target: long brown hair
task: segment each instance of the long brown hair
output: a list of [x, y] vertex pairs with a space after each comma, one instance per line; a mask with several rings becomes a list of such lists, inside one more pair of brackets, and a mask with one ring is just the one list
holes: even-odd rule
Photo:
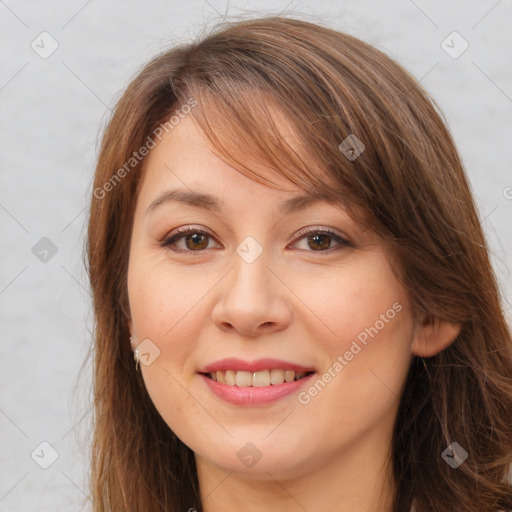
[[[170, 49], [147, 64], [125, 90], [104, 133], [95, 176], [88, 231], [87, 261], [94, 300], [95, 328], [94, 382], [95, 386], [95, 426], [92, 453], [92, 494], [95, 512], [202, 510], [193, 452], [176, 437], [157, 412], [134, 365], [127, 325], [129, 310], [126, 280], [133, 215], [144, 161], [133, 154], [154, 139], [160, 126], [172, 130], [171, 116], [183, 115], [184, 105], [194, 103], [190, 113], [205, 132], [220, 157], [249, 177], [273, 186], [254, 173], [248, 162], [263, 162], [301, 187], [342, 202], [360, 223], [373, 230], [394, 248], [397, 276], [408, 291], [415, 313], [461, 325], [461, 333], [449, 347], [431, 358], [413, 358], [395, 424], [391, 465], [397, 485], [393, 511], [408, 512], [415, 497], [416, 512], [492, 512], [512, 509], [512, 487], [505, 477], [512, 460], [512, 341], [501, 307], [501, 300], [474, 202], [457, 151], [433, 100], [405, 70], [382, 52], [351, 36], [305, 21], [279, 16], [224, 23], [198, 41]], [[468, 452], [468, 459], [455, 470], [440, 455], [454, 441]], [[355, 160], [339, 149], [340, 143], [354, 134], [366, 146]], [[273, 122], [278, 111], [288, 123], [300, 144], [289, 145]]]

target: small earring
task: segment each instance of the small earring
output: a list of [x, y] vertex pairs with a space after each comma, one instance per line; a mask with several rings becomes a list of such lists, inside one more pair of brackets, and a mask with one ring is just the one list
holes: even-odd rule
[[134, 353], [135, 367], [137, 372], [141, 371], [140, 370], [140, 359], [139, 350], [135, 348]]
[[[138, 348], [135, 348], [133, 352], [133, 353], [135, 364], [136, 371], [139, 372], [140, 370], [140, 356]], [[133, 337], [130, 337], [130, 342], [133, 346], [134, 339]]]

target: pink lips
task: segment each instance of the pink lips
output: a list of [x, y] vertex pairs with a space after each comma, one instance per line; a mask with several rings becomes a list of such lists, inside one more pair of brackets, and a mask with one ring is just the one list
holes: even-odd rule
[[314, 369], [286, 361], [273, 359], [261, 359], [251, 362], [249, 362], [234, 358], [227, 358], [208, 365], [201, 369], [198, 373], [210, 390], [218, 397], [231, 404], [242, 406], [251, 406], [268, 404], [285, 397], [293, 393], [310, 381], [315, 374], [313, 373], [293, 382], [285, 382], [281, 384], [258, 387], [244, 387], [232, 386], [215, 381], [205, 375], [212, 372], [226, 370], [257, 372], [257, 371], [277, 369], [288, 370], [292, 370], [298, 372], [314, 372]]
[[305, 372], [315, 371], [315, 369], [310, 367], [306, 367], [293, 363], [281, 360], [266, 358], [250, 362], [235, 358], [226, 358], [210, 364], [201, 369], [198, 373], [208, 373], [216, 371], [228, 370], [256, 372], [268, 369], [269, 370], [275, 369], [290, 370], [298, 372]]

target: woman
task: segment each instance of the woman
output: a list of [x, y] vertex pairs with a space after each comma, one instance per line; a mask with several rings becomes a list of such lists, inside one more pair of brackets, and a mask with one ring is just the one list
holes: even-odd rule
[[199, 42], [174, 48], [151, 61], [136, 77], [121, 98], [104, 135], [95, 178], [88, 233], [88, 261], [95, 308], [95, 426], [92, 466], [92, 485], [95, 511], [270, 510], [422, 511], [494, 511], [512, 509], [511, 486], [506, 474], [512, 459], [512, 344], [475, 206], [455, 146], [432, 101], [410, 75], [383, 53], [352, 37], [314, 24], [281, 17], [268, 17], [222, 26]]

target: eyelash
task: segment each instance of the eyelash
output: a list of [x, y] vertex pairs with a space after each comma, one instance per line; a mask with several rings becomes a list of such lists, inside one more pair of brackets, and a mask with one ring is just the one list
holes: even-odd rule
[[[161, 247], [166, 248], [177, 253], [188, 253], [201, 255], [202, 253], [208, 249], [203, 249], [196, 251], [178, 249], [173, 245], [179, 240], [183, 238], [188, 234], [196, 234], [205, 235], [214, 238], [214, 237], [210, 232], [203, 229], [192, 226], [186, 226], [188, 227], [178, 228], [172, 236], [165, 237], [159, 241]], [[304, 228], [297, 233], [296, 242], [307, 235], [313, 235], [318, 234], [323, 235], [327, 235], [333, 238], [340, 245], [324, 250], [310, 250], [305, 252], [319, 253], [321, 254], [330, 253], [345, 247], [354, 247], [351, 243], [330, 229], [329, 228], [319, 229], [312, 229]]]

